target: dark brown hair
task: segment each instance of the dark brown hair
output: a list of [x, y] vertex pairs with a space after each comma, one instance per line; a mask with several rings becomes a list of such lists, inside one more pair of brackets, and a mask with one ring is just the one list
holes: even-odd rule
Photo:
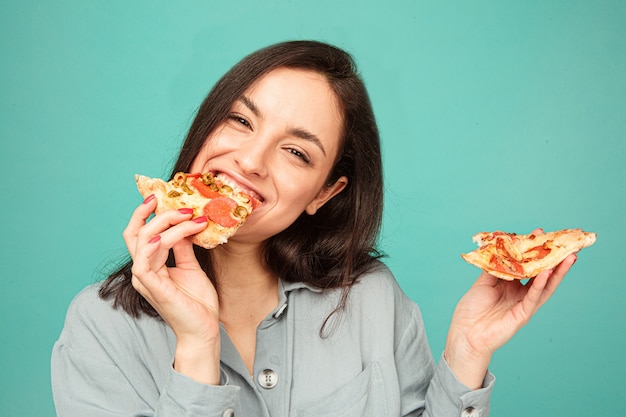
[[[258, 79], [272, 70], [282, 67], [311, 70], [325, 76], [337, 96], [343, 115], [343, 132], [337, 160], [327, 179], [328, 187], [343, 175], [349, 179], [346, 188], [320, 208], [315, 215], [302, 214], [291, 226], [268, 240], [265, 247], [265, 261], [271, 270], [283, 280], [303, 282], [322, 289], [343, 288], [342, 297], [336, 312], [344, 306], [350, 287], [364, 273], [374, 268], [380, 255], [375, 246], [381, 224], [383, 199], [382, 188], [382, 168], [379, 135], [369, 97], [351, 56], [337, 47], [316, 41], [290, 41], [266, 47], [245, 57], [220, 79], [202, 103], [191, 126], [172, 171], [172, 175], [180, 171], [187, 172], [209, 135], [227, 116], [233, 103]], [[113, 303], [137, 318], [142, 312], [152, 316], [158, 315], [150, 304], [131, 286], [131, 260], [107, 277], [99, 293], [103, 299], [115, 298]], [[210, 250], [194, 247], [199, 263], [207, 274], [215, 282]], [[170, 253], [169, 265], [174, 265], [175, 261]]]

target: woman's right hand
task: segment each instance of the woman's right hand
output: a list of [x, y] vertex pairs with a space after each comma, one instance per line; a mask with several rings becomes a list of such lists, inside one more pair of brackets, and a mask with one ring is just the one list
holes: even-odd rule
[[[200, 382], [215, 385], [219, 384], [219, 365], [220, 347], [219, 324], [219, 304], [215, 288], [200, 266], [196, 258], [191, 241], [187, 238], [206, 228], [206, 217], [201, 217], [191, 220], [192, 213], [185, 209], [164, 211], [147, 221], [156, 208], [156, 199], [151, 195], [133, 213], [123, 236], [133, 261], [132, 274], [132, 283], [135, 289], [146, 298], [174, 332], [177, 341], [174, 362], [174, 369]], [[172, 248], [176, 262], [176, 267], [167, 267], [166, 262]]]

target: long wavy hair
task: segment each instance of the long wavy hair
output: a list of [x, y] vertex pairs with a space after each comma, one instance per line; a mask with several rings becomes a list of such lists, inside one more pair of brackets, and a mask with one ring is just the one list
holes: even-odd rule
[[[351, 55], [337, 47], [317, 41], [291, 41], [273, 45], [252, 53], [238, 63], [217, 82], [199, 108], [172, 170], [172, 176], [179, 171], [188, 172], [194, 159], [213, 130], [225, 120], [233, 103], [258, 79], [272, 70], [282, 67], [314, 71], [325, 76], [338, 99], [343, 118], [343, 130], [337, 159], [327, 179], [327, 186], [331, 186], [341, 176], [348, 177], [348, 183], [344, 190], [330, 200], [313, 215], [303, 214], [290, 226], [267, 241], [264, 248], [264, 260], [271, 270], [284, 281], [301, 282], [322, 289], [342, 289], [340, 301], [333, 313], [341, 310], [345, 305], [351, 285], [363, 274], [373, 269], [381, 255], [376, 248], [382, 217], [383, 193], [381, 152], [378, 130], [368, 94]], [[128, 260], [105, 280], [100, 289], [102, 299], [113, 299], [115, 307], [120, 307], [135, 318], [143, 314], [158, 316], [157, 311], [132, 287], [132, 260]], [[202, 268], [215, 284], [215, 275], [210, 250], [194, 246], [195, 253]], [[176, 262], [171, 252], [168, 265], [173, 266]]]

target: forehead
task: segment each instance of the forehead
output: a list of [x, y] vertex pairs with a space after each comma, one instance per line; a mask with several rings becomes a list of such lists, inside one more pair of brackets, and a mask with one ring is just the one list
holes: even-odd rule
[[273, 89], [286, 92], [289, 88], [294, 88], [303, 94], [307, 94], [312, 96], [325, 95], [329, 101], [333, 101], [335, 105], [339, 105], [339, 100], [327, 78], [324, 74], [313, 70], [296, 68], [283, 67], [279, 67], [268, 72], [260, 76], [245, 90], [244, 94], [249, 94], [264, 89]]
[[269, 120], [279, 121], [309, 130], [322, 137], [338, 142], [343, 130], [343, 117], [339, 98], [324, 75], [315, 71], [302, 69], [286, 68], [281, 67], [273, 70], [257, 79], [243, 94], [238, 101], [256, 106], [259, 115]]

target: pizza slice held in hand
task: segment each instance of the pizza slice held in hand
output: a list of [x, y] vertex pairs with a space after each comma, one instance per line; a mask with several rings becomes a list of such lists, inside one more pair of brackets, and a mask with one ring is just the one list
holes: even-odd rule
[[241, 190], [238, 186], [219, 174], [215, 177], [211, 173], [197, 174], [188, 174], [179, 172], [168, 182], [161, 179], [137, 175], [135, 177], [138, 189], [144, 198], [152, 194], [156, 196], [157, 204], [155, 214], [169, 209], [192, 208], [193, 212], [192, 218], [206, 216], [208, 220], [206, 228], [191, 239], [194, 244], [209, 249], [226, 242], [237, 230], [260, 203], [258, 199]]
[[544, 270], [553, 268], [563, 261], [567, 256], [593, 244], [596, 239], [596, 234], [578, 229], [565, 229], [541, 234], [520, 235], [500, 231], [479, 233], [473, 236], [473, 241], [478, 244], [479, 248], [471, 252], [461, 255], [465, 261], [478, 267], [492, 275], [507, 280], [532, 278]]

